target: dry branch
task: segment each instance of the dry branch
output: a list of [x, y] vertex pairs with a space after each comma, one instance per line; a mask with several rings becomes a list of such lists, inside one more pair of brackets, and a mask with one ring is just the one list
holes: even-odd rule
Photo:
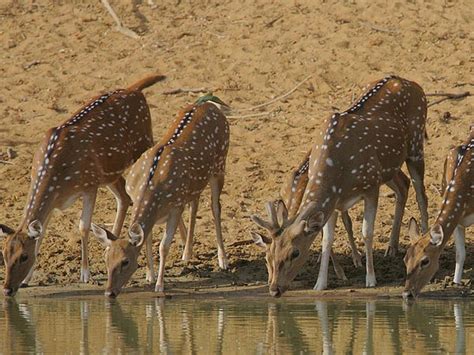
[[287, 97], [293, 93], [295, 91], [304, 83], [311, 78], [311, 74], [304, 79], [300, 82], [293, 88], [289, 91], [267, 102], [251, 107], [243, 109], [233, 110], [235, 112], [241, 112], [252, 111], [269, 105], [273, 103], [283, 99]]
[[182, 93], [198, 93], [205, 92], [209, 92], [213, 91], [207, 88], [202, 87], [200, 88], [178, 88], [165, 91], [161, 94], [166, 95], [172, 95]]
[[360, 22], [363, 26], [367, 27], [375, 31], [388, 33], [392, 33], [396, 34], [399, 33], [399, 30], [383, 28], [382, 27], [376, 26], [368, 22]]
[[14, 163], [4, 160], [0, 160], [0, 163], [11, 165], [14, 165]]
[[258, 117], [267, 116], [272, 114], [275, 112], [271, 111], [273, 112], [266, 112], [250, 114], [242, 115], [226, 115], [226, 117], [230, 119], [241, 118], [245, 118]]
[[123, 25], [120, 19], [109, 3], [109, 1], [107, 0], [101, 0], [102, 3], [114, 20], [116, 24], [116, 29], [123, 34], [132, 38], [137, 39], [141, 37], [136, 33]]
[[446, 100], [458, 100], [472, 95], [469, 91], [465, 91], [467, 92], [457, 93], [427, 93], [426, 96], [445, 96], [440, 99], [433, 101], [426, 106], [430, 107], [434, 105], [438, 104]]

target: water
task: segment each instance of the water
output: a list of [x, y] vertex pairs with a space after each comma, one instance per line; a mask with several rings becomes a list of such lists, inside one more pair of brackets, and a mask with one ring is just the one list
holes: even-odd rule
[[128, 299], [109, 301], [105, 299], [72, 300], [64, 299], [34, 299], [18, 302], [13, 299], [0, 299], [0, 353], [69, 353], [73, 354], [124, 353], [169, 353], [226, 354], [349, 353], [385, 354], [408, 353], [474, 353], [474, 305], [472, 301], [445, 300], [439, 301], [421, 300], [409, 305], [400, 300], [354, 301], [291, 301], [218, 299], [207, 301], [198, 300]]

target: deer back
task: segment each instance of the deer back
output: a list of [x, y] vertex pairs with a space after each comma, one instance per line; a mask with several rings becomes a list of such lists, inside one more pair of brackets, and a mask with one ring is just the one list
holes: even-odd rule
[[301, 208], [311, 201], [317, 201], [327, 217], [330, 213], [330, 209], [335, 207], [336, 201], [349, 200], [362, 192], [391, 180], [406, 159], [423, 159], [423, 144], [426, 116], [426, 100], [422, 88], [415, 83], [395, 76], [390, 76], [371, 84], [369, 89], [346, 111], [334, 114], [325, 120], [324, 127], [312, 150], [309, 167], [309, 180]]
[[447, 242], [452, 232], [458, 223], [462, 222], [463, 218], [474, 214], [474, 174], [471, 166], [474, 161], [474, 132], [472, 132], [465, 143], [450, 150], [444, 164], [444, 168], [442, 184], [443, 192], [443, 203], [438, 216], [436, 223], [442, 226], [444, 231], [444, 238]]
[[134, 203], [133, 213], [135, 221], [146, 220], [150, 219], [150, 223], [144, 221], [145, 225], [152, 225], [168, 213], [169, 208], [183, 206], [198, 197], [207, 184], [210, 177], [224, 173], [225, 163], [229, 142], [229, 125], [223, 113], [212, 103], [207, 102], [200, 104], [190, 105], [180, 112], [168, 131], [160, 142], [141, 156], [128, 175], [126, 188]]
[[128, 88], [106, 93], [96, 97], [59, 126], [49, 129], [34, 157], [31, 178], [31, 185], [26, 212], [26, 220], [38, 219], [43, 220], [52, 208], [65, 208], [83, 191], [113, 182], [147, 149], [153, 145], [150, 111], [145, 98], [140, 90], [162, 79], [162, 76], [152, 76], [142, 80]]

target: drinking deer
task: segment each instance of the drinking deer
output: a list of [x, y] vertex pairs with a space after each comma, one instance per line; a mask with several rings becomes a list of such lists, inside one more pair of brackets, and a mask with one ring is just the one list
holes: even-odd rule
[[[306, 155], [304, 159], [292, 173], [289, 177], [287, 181], [282, 187], [280, 191], [280, 196], [283, 203], [287, 206], [289, 219], [296, 214], [301, 203], [308, 180], [309, 157], [311, 152], [310, 150]], [[348, 213], [343, 214], [344, 225], [348, 234], [354, 263], [356, 267], [360, 265], [361, 267], [361, 256], [358, 251], [354, 240], [352, 226], [352, 222]], [[337, 261], [334, 254], [331, 252], [331, 258], [337, 277], [343, 280], [347, 280], [347, 278], [342, 267]], [[251, 231], [251, 235], [256, 244], [263, 249], [266, 250], [266, 244], [261, 242], [263, 236], [255, 231]], [[272, 209], [269, 205], [269, 211]]]
[[454, 278], [455, 284], [461, 284], [464, 263], [466, 254], [465, 247], [465, 228], [474, 224], [474, 176], [472, 167], [474, 160], [474, 125], [469, 137], [465, 143], [450, 150], [444, 164], [444, 171], [442, 180], [443, 202], [438, 217], [428, 233], [421, 236], [415, 219], [411, 219], [409, 225], [409, 234], [411, 238], [411, 244], [404, 259], [407, 271], [407, 278], [403, 294], [404, 298], [416, 297], [424, 286], [430, 281], [439, 268], [439, 258], [454, 231], [456, 251], [456, 264]]
[[153, 141], [150, 112], [142, 90], [165, 78], [162, 74], [144, 78], [126, 89], [115, 90], [96, 97], [70, 118], [58, 126], [48, 130], [44, 139], [34, 156], [31, 177], [31, 186], [23, 219], [17, 231], [7, 230], [8, 236], [3, 251], [6, 268], [6, 275], [4, 283], [4, 292], [6, 296], [14, 295], [21, 283], [27, 285], [33, 274], [33, 266], [53, 210], [68, 208], [77, 198], [82, 197], [83, 206], [79, 224], [82, 241], [81, 251], [82, 256], [80, 281], [88, 282], [90, 276], [88, 260], [88, 236], [98, 188], [106, 185], [117, 199], [117, 211], [113, 229], [114, 233], [118, 234], [122, 227], [127, 209], [131, 201], [125, 190], [125, 181], [121, 174], [145, 151], [153, 145]]
[[415, 83], [396, 76], [389, 76], [370, 85], [369, 89], [346, 111], [334, 114], [325, 121], [326, 129], [313, 147], [309, 163], [309, 180], [300, 206], [296, 215], [288, 219], [288, 211], [283, 202], [276, 207], [268, 207], [271, 217], [270, 222], [254, 218], [256, 223], [270, 231], [271, 238], [262, 238], [261, 243], [267, 244], [267, 262], [271, 272], [270, 293], [274, 296], [280, 296], [288, 287], [290, 283], [309, 256], [309, 249], [316, 236], [324, 227], [321, 265], [315, 290], [324, 290], [327, 286], [327, 273], [338, 210], [346, 211], [359, 201], [364, 199], [364, 214], [363, 231], [366, 253], [366, 286], [371, 287], [376, 285], [373, 263], [372, 242], [380, 185], [386, 184], [394, 188], [403, 198], [397, 201], [390, 246], [398, 245], [398, 235], [408, 188], [406, 177], [400, 169], [402, 164], [406, 163], [415, 188], [422, 219], [423, 228], [427, 228], [427, 201], [424, 185], [424, 163], [423, 144], [427, 106], [425, 96], [420, 86]]
[[115, 297], [138, 267], [137, 258], [142, 246], [146, 242], [151, 253], [151, 233], [154, 225], [166, 222], [165, 232], [159, 248], [160, 259], [158, 276], [154, 291], [164, 292], [164, 273], [167, 254], [184, 207], [189, 202], [196, 208], [200, 195], [208, 183], [211, 185], [212, 209], [216, 231], [219, 267], [227, 270], [228, 262], [222, 239], [220, 195], [224, 184], [225, 163], [229, 142], [229, 126], [225, 116], [219, 107], [228, 108], [221, 100], [211, 95], [206, 95], [180, 112], [169, 130], [158, 144], [144, 153], [131, 170], [127, 178], [127, 190], [134, 201], [132, 223], [130, 227], [128, 239], [120, 239], [114, 234], [93, 224], [93, 232], [106, 248], [106, 262], [108, 273], [106, 296]]

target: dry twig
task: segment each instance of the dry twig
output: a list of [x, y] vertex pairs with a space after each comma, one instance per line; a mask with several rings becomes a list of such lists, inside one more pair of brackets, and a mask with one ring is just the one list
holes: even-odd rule
[[440, 99], [433, 101], [426, 106], [430, 107], [434, 105], [438, 104], [446, 100], [456, 100], [471, 96], [471, 93], [468, 91], [460, 93], [427, 93], [426, 96], [445, 96]]
[[244, 118], [259, 117], [271, 115], [271, 114], [275, 112], [271, 111], [273, 112], [266, 112], [250, 114], [242, 115], [226, 115], [227, 118], [231, 119], [240, 118]]
[[269, 105], [273, 103], [283, 99], [287, 97], [293, 93], [295, 91], [304, 83], [312, 77], [311, 74], [304, 79], [300, 82], [293, 88], [289, 91], [267, 102], [251, 107], [243, 109], [235, 110], [232, 111], [237, 112], [241, 112], [252, 111]]
[[0, 163], [11, 165], [14, 165], [14, 163], [4, 160], [0, 160]]
[[136, 33], [123, 25], [120, 19], [109, 3], [109, 1], [107, 0], [101, 0], [102, 3], [114, 20], [116, 24], [116, 29], [123, 34], [132, 38], [137, 39], [141, 37]]
[[205, 92], [209, 92], [213, 91], [207, 88], [202, 87], [200, 88], [178, 88], [165, 91], [161, 94], [166, 95], [172, 95], [182, 93], [198, 93]]
[[368, 22], [360, 22], [363, 26], [367, 27], [375, 31], [389, 33], [393, 33], [395, 34], [399, 33], [399, 30], [382, 28], [383, 27], [376, 26]]

